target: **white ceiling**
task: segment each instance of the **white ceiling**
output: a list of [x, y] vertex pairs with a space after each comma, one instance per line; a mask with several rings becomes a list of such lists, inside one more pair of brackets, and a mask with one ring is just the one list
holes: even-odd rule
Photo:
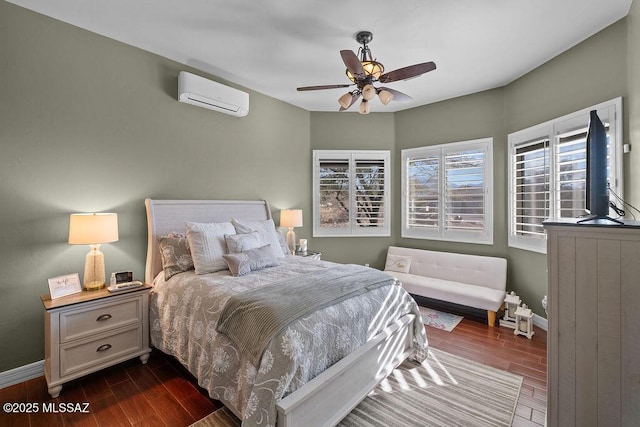
[[337, 98], [348, 90], [340, 89], [297, 93], [296, 87], [303, 86], [348, 83], [339, 51], [345, 49], [357, 50], [359, 46], [353, 36], [360, 30], [370, 30], [374, 36], [369, 46], [374, 57], [385, 65], [387, 71], [421, 62], [434, 61], [438, 69], [411, 80], [386, 84], [415, 98], [411, 103], [392, 102], [385, 107], [377, 100], [373, 101], [371, 111], [396, 111], [505, 85], [627, 15], [633, 0], [398, 0], [394, 1], [278, 0], [7, 0], [31, 10], [146, 50], [311, 111], [338, 111]]

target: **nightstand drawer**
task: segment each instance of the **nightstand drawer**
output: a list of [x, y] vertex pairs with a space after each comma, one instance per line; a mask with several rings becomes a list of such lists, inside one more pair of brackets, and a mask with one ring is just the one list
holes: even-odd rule
[[60, 376], [66, 376], [82, 370], [91, 369], [95, 366], [108, 361], [126, 356], [142, 349], [142, 327], [138, 326], [127, 330], [122, 330], [116, 333], [92, 340], [83, 342], [78, 344], [74, 343], [60, 348]]
[[62, 343], [94, 335], [98, 333], [131, 324], [141, 323], [142, 319], [141, 307], [142, 303], [141, 297], [109, 304], [101, 304], [95, 308], [71, 310], [66, 312], [60, 313], [60, 342]]

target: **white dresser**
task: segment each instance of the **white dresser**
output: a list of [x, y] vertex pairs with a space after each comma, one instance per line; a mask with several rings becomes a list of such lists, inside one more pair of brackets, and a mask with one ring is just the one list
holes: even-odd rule
[[604, 226], [577, 224], [573, 221], [546, 221], [548, 268], [548, 378], [547, 425], [551, 427], [582, 426], [640, 426], [640, 222], [629, 222], [622, 226]]
[[135, 357], [140, 357], [141, 363], [146, 363], [150, 354], [149, 337], [148, 302], [151, 286], [143, 287], [111, 294], [108, 290], [86, 291], [52, 300], [48, 294], [41, 297], [45, 310], [45, 376], [49, 392], [53, 398], [58, 397], [64, 383], [96, 371]]

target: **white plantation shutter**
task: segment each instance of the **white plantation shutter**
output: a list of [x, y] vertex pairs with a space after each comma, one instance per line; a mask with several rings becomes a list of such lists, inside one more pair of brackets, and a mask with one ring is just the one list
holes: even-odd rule
[[555, 179], [557, 191], [555, 192], [556, 202], [556, 216], [563, 218], [575, 218], [585, 214], [586, 182], [586, 144], [587, 128], [558, 137], [554, 148], [555, 170]]
[[491, 244], [493, 239], [492, 192], [492, 138], [479, 140], [402, 150], [403, 219], [402, 237], [459, 241]]
[[445, 167], [445, 191], [446, 215], [445, 228], [461, 230], [483, 230], [485, 223], [485, 186], [484, 182], [485, 165], [484, 160], [486, 151], [482, 148], [467, 150], [458, 150], [445, 153], [444, 157]]
[[329, 158], [319, 160], [318, 192], [319, 196], [319, 218], [320, 226], [324, 228], [345, 229], [349, 229], [350, 215], [350, 196], [349, 192], [350, 178], [350, 170], [349, 157], [334, 159]]
[[390, 185], [389, 174], [390, 151], [383, 151], [314, 150], [314, 223], [313, 236], [390, 236], [389, 215], [390, 210], [389, 197]]
[[512, 134], [508, 135], [510, 151], [509, 246], [538, 252], [546, 253], [546, 237], [542, 223], [547, 218], [576, 218], [585, 214], [586, 183], [586, 140], [590, 111], [595, 109], [603, 123], [607, 133], [608, 166], [607, 175], [611, 187], [616, 194], [623, 194], [622, 179], [622, 99], [618, 98]]
[[406, 216], [407, 226], [414, 229], [437, 229], [439, 226], [439, 207], [440, 203], [439, 198], [439, 155], [426, 155], [413, 158], [408, 158], [406, 163], [407, 177], [407, 192], [410, 196], [407, 199], [407, 214]]
[[515, 200], [511, 214], [513, 228], [516, 235], [544, 239], [545, 234], [542, 223], [548, 215], [549, 195], [549, 139], [544, 139], [522, 144], [516, 147], [512, 161], [515, 169], [513, 186], [515, 190]]
[[355, 174], [354, 178], [355, 216], [355, 226], [360, 227], [384, 227], [386, 220], [384, 213], [386, 204], [385, 195], [386, 191], [385, 178], [386, 160], [377, 158], [367, 160], [355, 158], [354, 161]]

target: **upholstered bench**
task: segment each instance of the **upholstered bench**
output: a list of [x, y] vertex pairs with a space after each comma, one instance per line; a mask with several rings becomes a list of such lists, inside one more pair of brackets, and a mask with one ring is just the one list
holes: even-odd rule
[[397, 278], [405, 289], [411, 294], [481, 309], [487, 310], [489, 326], [494, 326], [496, 313], [500, 308], [505, 298], [507, 261], [502, 258], [422, 250], [390, 246], [388, 250], [385, 270]]

